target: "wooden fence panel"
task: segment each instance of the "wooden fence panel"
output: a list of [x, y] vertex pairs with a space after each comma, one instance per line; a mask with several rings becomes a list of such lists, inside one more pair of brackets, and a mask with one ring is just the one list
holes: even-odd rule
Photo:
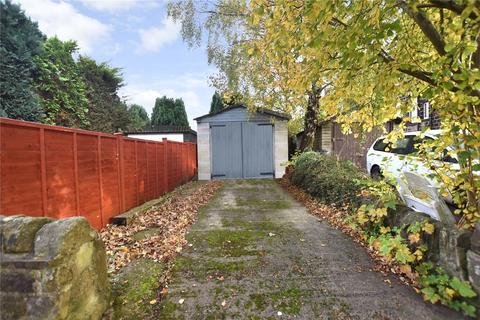
[[148, 143], [147, 146], [147, 169], [148, 173], [147, 180], [147, 189], [146, 193], [148, 199], [152, 199], [156, 197], [156, 191], [157, 185], [156, 181], [157, 171], [157, 165], [155, 147], [156, 143]]
[[45, 157], [47, 193], [47, 213], [48, 217], [63, 218], [77, 215], [77, 205], [75, 183], [74, 158], [73, 139], [73, 133], [53, 130], [45, 130]]
[[23, 214], [33, 216], [46, 216], [60, 218], [80, 215], [86, 217], [93, 227], [99, 229], [107, 224], [111, 217], [159, 196], [192, 178], [196, 170], [196, 149], [194, 144], [168, 141], [154, 142], [101, 133], [0, 118], [0, 214], [6, 215]]
[[167, 192], [169, 192], [174, 189], [175, 171], [175, 166], [174, 168], [175, 162], [174, 149], [174, 145], [171, 141], [166, 141], [166, 145], [167, 151], [166, 150], [167, 164], [167, 182], [168, 180], [167, 188]]
[[165, 144], [163, 143], [158, 143], [160, 144], [155, 144], [156, 146], [157, 162], [157, 173], [156, 180], [158, 184], [158, 192], [156, 196], [158, 197], [167, 192], [166, 183], [166, 175], [164, 174], [165, 160]]
[[117, 142], [115, 137], [100, 137], [101, 145], [102, 192], [103, 214], [103, 220], [107, 221], [112, 217], [119, 214], [121, 212], [119, 192], [120, 183], [118, 175], [118, 165]]
[[147, 170], [146, 165], [147, 167], [146, 148], [146, 142], [142, 141], [137, 141], [137, 172], [138, 180], [137, 184], [138, 192], [138, 199], [137, 206], [147, 201], [146, 191], [147, 179]]
[[86, 217], [95, 228], [101, 228], [102, 224], [102, 219], [101, 214], [102, 208], [101, 204], [100, 187], [98, 156], [98, 137], [90, 135], [81, 134], [77, 134], [77, 154], [78, 176], [79, 211]]
[[5, 214], [15, 214], [19, 211], [29, 212], [33, 216], [42, 216], [44, 212], [43, 204], [42, 183], [40, 135], [40, 131], [38, 128], [18, 127], [14, 125], [7, 124], [1, 126], [0, 131], [1, 142], [0, 147], [1, 165], [0, 169], [1, 195], [9, 195], [9, 197], [0, 197], [1, 211]]
[[135, 148], [136, 142], [133, 140], [123, 140], [123, 163], [124, 169], [123, 174], [124, 180], [125, 202], [125, 206], [124, 210], [137, 206], [137, 190], [138, 192], [137, 184], [136, 161], [136, 157]]

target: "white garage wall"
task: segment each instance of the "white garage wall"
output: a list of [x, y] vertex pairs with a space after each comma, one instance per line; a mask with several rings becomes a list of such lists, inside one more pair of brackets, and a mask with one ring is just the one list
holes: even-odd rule
[[197, 147], [198, 169], [198, 180], [211, 180], [211, 167], [210, 160], [211, 162], [210, 151], [210, 123], [197, 123]]
[[141, 139], [153, 141], [160, 141], [160, 142], [165, 138], [171, 141], [184, 142], [184, 135], [182, 134], [155, 134], [151, 133], [153, 134], [129, 134], [127, 135], [128, 137]]
[[274, 125], [274, 160], [275, 178], [281, 178], [285, 173], [286, 163], [288, 160], [288, 130], [287, 121], [283, 121], [277, 120]]

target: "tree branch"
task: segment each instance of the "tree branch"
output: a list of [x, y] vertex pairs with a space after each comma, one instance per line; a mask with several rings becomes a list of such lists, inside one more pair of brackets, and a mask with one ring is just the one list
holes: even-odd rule
[[400, 7], [405, 10], [405, 11], [416, 23], [420, 28], [424, 34], [430, 41], [434, 47], [437, 52], [443, 57], [446, 53], [445, 48], [445, 44], [441, 36], [433, 24], [426, 16], [423, 12], [415, 8], [410, 7], [404, 0], [400, 0], [399, 3]]
[[241, 13], [223, 12], [216, 11], [212, 10], [207, 10], [205, 11], [199, 11], [199, 13], [206, 14], [210, 14], [219, 15], [235, 17], [246, 17], [247, 15]]
[[[405, 74], [412, 76], [429, 84], [433, 86], [437, 86], [437, 84], [435, 80], [430, 77], [431, 75], [430, 73], [419, 70], [408, 69], [404, 68], [398, 68], [397, 70]], [[395, 59], [388, 54], [385, 50], [381, 49], [381, 51], [379, 54], [383, 61], [387, 63], [391, 63], [395, 61]]]

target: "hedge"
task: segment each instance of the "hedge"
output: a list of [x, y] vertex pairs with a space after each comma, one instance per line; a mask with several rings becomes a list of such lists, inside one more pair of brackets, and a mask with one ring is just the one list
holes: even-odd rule
[[334, 157], [316, 152], [311, 151], [300, 154], [294, 162], [294, 166], [291, 178], [292, 183], [300, 187], [314, 197], [325, 203], [332, 204], [338, 207], [348, 207], [352, 209], [359, 206], [365, 201], [365, 197], [361, 196], [362, 187], [359, 183], [360, 180], [368, 179], [367, 175], [351, 163], [346, 161], [339, 161]]

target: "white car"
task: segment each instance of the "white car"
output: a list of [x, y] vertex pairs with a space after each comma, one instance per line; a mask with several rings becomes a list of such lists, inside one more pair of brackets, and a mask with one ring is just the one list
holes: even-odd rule
[[[439, 129], [426, 132], [423, 138], [419, 137], [420, 132], [411, 132], [405, 133], [405, 137], [397, 140], [395, 147], [384, 141], [385, 137], [381, 137], [376, 140], [367, 152], [367, 169], [372, 178], [376, 179], [381, 178], [387, 174], [397, 178], [401, 176], [402, 172], [406, 171], [418, 174], [425, 177], [436, 188], [440, 188], [440, 183], [435, 177], [435, 166], [447, 163], [453, 171], [459, 169], [458, 160], [448, 154], [449, 149], [444, 151], [444, 158], [437, 160], [437, 164], [433, 163], [428, 164], [419, 159], [415, 154], [417, 150], [416, 146], [426, 139], [437, 139], [440, 133]], [[449, 196], [445, 199], [450, 202]]]

